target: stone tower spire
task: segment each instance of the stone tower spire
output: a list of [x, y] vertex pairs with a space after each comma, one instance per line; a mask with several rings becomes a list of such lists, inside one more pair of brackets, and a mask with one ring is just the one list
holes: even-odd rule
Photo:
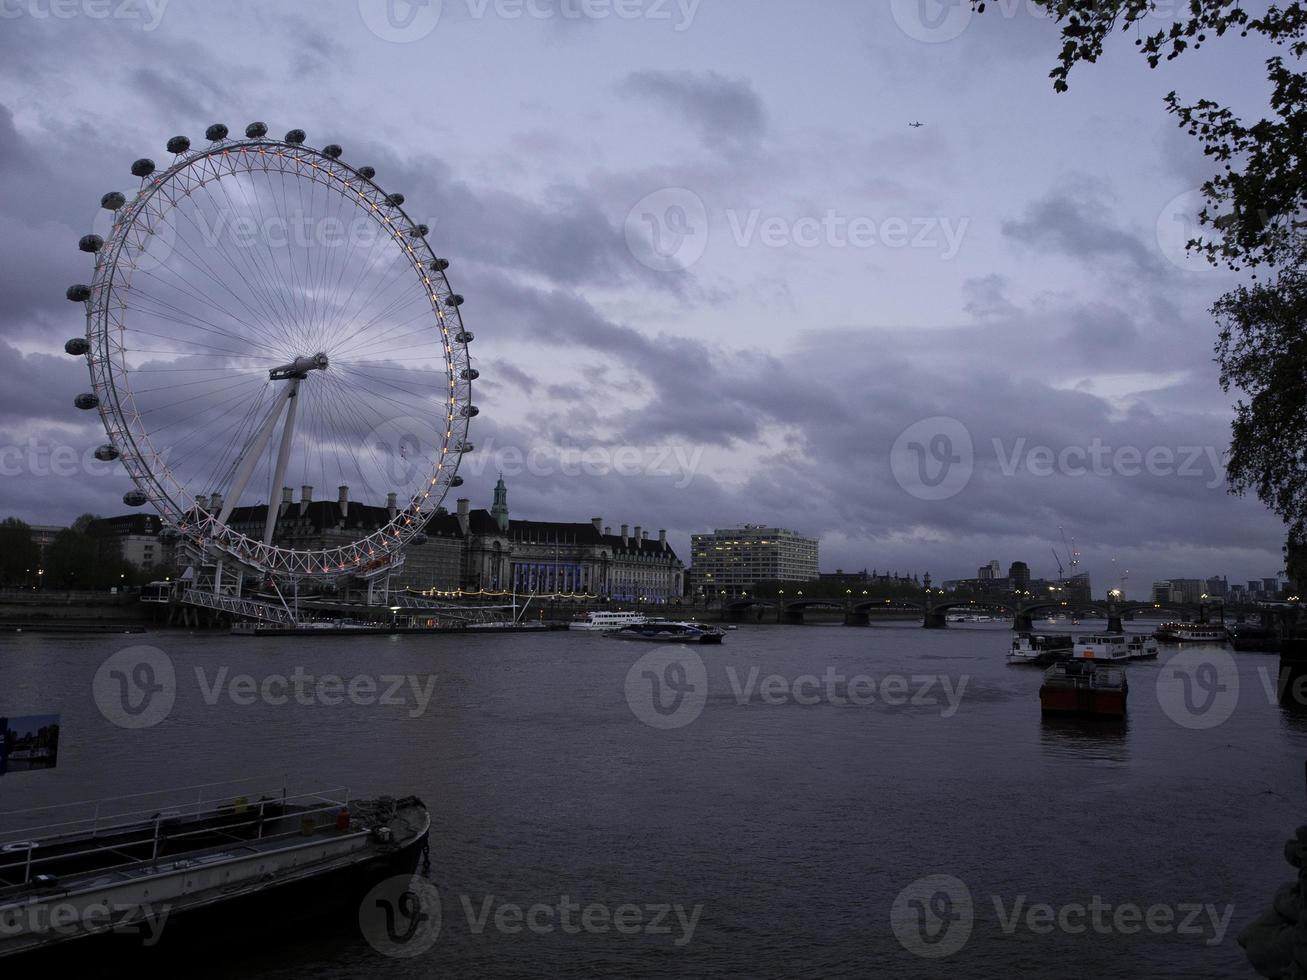
[[501, 473], [494, 491], [494, 497], [491, 514], [501, 532], [507, 532], [509, 524], [509, 513], [507, 499], [507, 488]]

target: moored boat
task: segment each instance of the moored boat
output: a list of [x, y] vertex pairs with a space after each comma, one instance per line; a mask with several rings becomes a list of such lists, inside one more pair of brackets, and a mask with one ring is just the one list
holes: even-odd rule
[[633, 624], [606, 634], [610, 638], [635, 641], [710, 644], [722, 644], [725, 634], [723, 630], [695, 622], [678, 622], [654, 620], [639, 624]]
[[649, 620], [641, 613], [627, 612], [590, 611], [584, 620], [570, 623], [569, 628], [574, 630], [608, 632], [620, 629], [627, 626], [644, 624]]
[[[307, 917], [357, 905], [371, 886], [395, 875], [412, 875], [426, 848], [431, 818], [418, 797], [352, 800], [339, 788], [287, 796], [287, 792], [222, 796], [225, 783], [168, 792], [168, 801], [183, 795], [191, 801], [175, 808], [157, 805], [163, 793], [98, 802], [93, 818], [48, 824], [52, 809], [0, 814], [4, 824], [20, 828], [0, 835], [0, 956], [92, 957], [105, 944], [147, 950], [207, 936], [234, 929], [234, 939], [250, 938], [261, 921], [274, 921], [290, 912]], [[43, 820], [43, 829], [29, 826], [34, 816]]]
[[1107, 717], [1121, 717], [1125, 716], [1128, 693], [1128, 684], [1125, 670], [1117, 666], [1085, 660], [1071, 660], [1066, 662], [1055, 664], [1046, 671], [1040, 690], [1041, 712], [1049, 714], [1070, 714]]
[[1172, 643], [1225, 643], [1230, 638], [1225, 626], [1205, 624], [1196, 624], [1172, 622], [1163, 624], [1152, 634], [1158, 641]]
[[1055, 661], [1068, 658], [1072, 655], [1074, 644], [1073, 637], [1068, 634], [1036, 633], [1024, 631], [1016, 634], [1007, 658], [1008, 664], [1046, 665]]
[[1073, 650], [1073, 659], [1080, 660], [1109, 661], [1128, 660], [1130, 655], [1126, 636], [1122, 633], [1096, 633], [1094, 634], [1083, 634], [1077, 638]]
[[1127, 637], [1127, 649], [1129, 659], [1151, 659], [1157, 657], [1159, 652], [1159, 646], [1157, 641], [1154, 637], [1144, 634], [1134, 634]]

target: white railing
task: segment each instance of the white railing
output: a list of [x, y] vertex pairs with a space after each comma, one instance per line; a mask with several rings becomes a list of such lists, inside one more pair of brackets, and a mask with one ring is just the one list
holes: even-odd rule
[[295, 626], [295, 619], [283, 606], [259, 600], [248, 599], [233, 595], [217, 594], [195, 588], [187, 588], [180, 596], [181, 601], [188, 604], [229, 613], [244, 619], [290, 626]]
[[[260, 790], [234, 788], [251, 786], [255, 781], [240, 780], [54, 806], [0, 813], [0, 825], [39, 822], [38, 827], [28, 826], [0, 832], [0, 887], [28, 885], [49, 863], [83, 859], [107, 852], [118, 852], [125, 860], [95, 867], [96, 872], [107, 872], [158, 861], [161, 843], [222, 831], [230, 836], [232, 843], [296, 836], [303, 831], [292, 829], [275, 834], [265, 834], [266, 805], [273, 802], [283, 809], [280, 816], [304, 819], [323, 813], [336, 814], [348, 807], [349, 795], [345, 786], [326, 786], [289, 795], [283, 781], [278, 789], [265, 783]], [[216, 815], [224, 809], [234, 817], [249, 814], [248, 818], [216, 826], [206, 825], [190, 831], [165, 833], [182, 817]], [[86, 847], [43, 855], [42, 848], [67, 840], [84, 839]], [[79, 808], [90, 808], [91, 816], [50, 822], [48, 815], [71, 812]], [[124, 856], [122, 849], [149, 843], [151, 852], [149, 858]], [[132, 840], [96, 845], [94, 840], [110, 835], [120, 838], [126, 834], [136, 834]], [[251, 826], [254, 834], [241, 838], [230, 832]], [[137, 809], [139, 801], [153, 798], [164, 802]], [[183, 793], [186, 801], [177, 802]]]

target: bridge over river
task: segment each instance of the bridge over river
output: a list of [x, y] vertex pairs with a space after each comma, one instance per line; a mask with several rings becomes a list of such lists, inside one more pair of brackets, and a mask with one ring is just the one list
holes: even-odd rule
[[1297, 611], [1264, 605], [1227, 606], [1218, 600], [1195, 603], [1170, 602], [1160, 603], [1109, 598], [1098, 600], [1067, 600], [1018, 595], [962, 595], [931, 592], [928, 586], [920, 597], [857, 595], [843, 598], [814, 596], [741, 597], [723, 600], [722, 618], [730, 622], [761, 621], [769, 618], [778, 623], [803, 624], [807, 611], [834, 610], [842, 613], [845, 625], [865, 627], [876, 613], [919, 613], [923, 629], [946, 629], [950, 613], [996, 614], [1005, 617], [1011, 616], [1014, 631], [1032, 630], [1036, 621], [1052, 614], [1106, 620], [1108, 631], [1121, 631], [1124, 621], [1140, 613], [1172, 615], [1177, 620], [1206, 624], [1232, 617], [1240, 623], [1251, 617], [1266, 623]]

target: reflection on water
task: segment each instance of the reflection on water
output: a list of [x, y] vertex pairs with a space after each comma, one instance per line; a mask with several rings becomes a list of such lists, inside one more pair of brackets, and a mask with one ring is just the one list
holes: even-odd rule
[[1071, 716], [1044, 715], [1041, 719], [1040, 738], [1041, 749], [1051, 757], [1071, 758], [1102, 763], [1125, 764], [1129, 756], [1129, 718], [1083, 718]]

